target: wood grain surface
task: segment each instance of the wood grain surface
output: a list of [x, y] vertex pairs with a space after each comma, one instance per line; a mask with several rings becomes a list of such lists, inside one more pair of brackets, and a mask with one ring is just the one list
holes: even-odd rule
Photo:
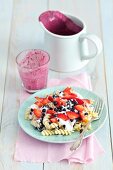
[[[113, 0], [97, 0], [93, 1], [89, 0], [64, 0], [66, 1], [58, 0], [43, 0], [45, 1], [39, 0], [26, 0], [1, 0], [0, 3], [0, 170], [57, 170], [91, 170], [112, 170], [113, 168], [113, 113], [112, 115], [113, 106], [112, 102], [113, 98], [112, 96], [113, 92], [113, 81], [112, 77], [113, 71], [113, 59], [112, 55], [113, 43]], [[38, 17], [44, 10], [59, 10], [81, 18], [86, 22], [88, 32], [93, 33], [100, 37], [103, 42], [103, 53], [95, 59], [92, 59], [86, 67], [81, 71], [86, 71], [90, 74], [91, 78], [92, 86], [93, 91], [103, 98], [106, 104], [108, 112], [108, 118], [105, 124], [101, 130], [96, 133], [98, 139], [105, 150], [105, 154], [99, 157], [92, 163], [87, 165], [77, 164], [69, 164], [60, 162], [56, 163], [41, 163], [19, 162], [14, 161], [13, 156], [15, 148], [16, 139], [19, 125], [18, 126], [17, 115], [20, 104], [19, 103], [19, 94], [21, 86], [20, 78], [19, 77], [15, 60], [16, 57], [19, 52], [25, 49], [39, 48], [44, 49], [44, 33], [40, 26], [38, 22]], [[62, 73], [51, 71], [49, 71], [49, 78], [62, 78], [77, 74], [77, 72], [69, 73]]]

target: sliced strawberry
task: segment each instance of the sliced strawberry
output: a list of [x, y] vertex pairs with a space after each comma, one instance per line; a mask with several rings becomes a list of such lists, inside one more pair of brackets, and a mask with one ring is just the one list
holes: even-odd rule
[[48, 100], [52, 102], [53, 102], [53, 97], [52, 96], [48, 96]]
[[54, 114], [57, 113], [53, 110], [49, 110], [48, 108], [47, 113], [50, 114]]
[[63, 90], [64, 94], [70, 94], [71, 92], [71, 87], [68, 87]]
[[87, 117], [85, 116], [83, 112], [78, 113], [80, 114], [80, 118], [81, 118], [83, 122], [87, 123], [89, 121]]
[[55, 97], [53, 101], [60, 102], [61, 98], [59, 97], [56, 98]]
[[39, 102], [43, 102], [41, 101], [45, 98], [41, 98], [37, 96], [34, 98]]
[[76, 98], [76, 100], [78, 104], [79, 105], [85, 104], [84, 103], [84, 101], [82, 99], [78, 98]]
[[71, 118], [72, 120], [76, 118], [80, 117], [79, 114], [76, 113], [71, 111], [70, 111], [66, 112], [66, 113], [70, 120]]
[[73, 98], [77, 97], [77, 94], [76, 94], [72, 92], [72, 88], [71, 87], [67, 87], [67, 88], [63, 90], [64, 94], [64, 96], [72, 95], [70, 96], [73, 97], [75, 97]]
[[39, 100], [41, 99], [37, 96], [35, 96], [36, 101], [37, 100]]
[[77, 95], [76, 97], [76, 94], [69, 94], [71, 95], [66, 95], [61, 98], [63, 99], [67, 99], [68, 100], [72, 99], [76, 99]]
[[79, 113], [82, 120], [85, 119], [85, 116], [83, 112], [81, 112]]
[[87, 99], [82, 99], [84, 103], [86, 103], [91, 104], [91, 100]]
[[81, 105], [75, 105], [74, 108], [79, 111], [83, 111], [84, 109], [85, 108]]
[[41, 106], [48, 104], [46, 103], [51, 102], [47, 99], [49, 98], [40, 98], [36, 96], [37, 97], [35, 97], [37, 101], [34, 103], [39, 107], [43, 107]]
[[38, 107], [42, 107], [43, 105], [41, 102], [37, 101], [35, 103]]
[[64, 107], [66, 104], [66, 102], [59, 97], [57, 98], [55, 98], [53, 102], [57, 102], [56, 103], [55, 105], [58, 107], [63, 105]]
[[42, 110], [34, 109], [33, 111], [36, 117], [39, 118], [40, 118], [42, 114], [41, 111]]
[[58, 114], [58, 116], [56, 117], [60, 118], [65, 121], [68, 120], [69, 120], [68, 116], [64, 114]]
[[45, 105], [50, 102], [48, 99], [49, 98], [43, 98], [42, 103], [44, 105]]
[[59, 106], [66, 106], [66, 101], [61, 99], [60, 98]]
[[53, 123], [57, 123], [58, 122], [57, 118], [53, 117], [55, 118], [51, 118], [50, 121]]

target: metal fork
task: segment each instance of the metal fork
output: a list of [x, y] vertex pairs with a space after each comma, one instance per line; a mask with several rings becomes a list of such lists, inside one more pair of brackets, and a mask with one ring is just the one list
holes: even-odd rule
[[82, 134], [81, 132], [79, 136], [70, 148], [71, 151], [75, 150], [74, 151], [78, 149], [81, 145], [84, 137], [85, 132], [86, 132], [88, 127], [92, 121], [97, 120], [100, 118], [103, 108], [103, 104], [104, 105], [102, 100], [101, 99], [97, 101], [96, 100], [95, 106], [93, 112], [97, 112], [99, 116], [97, 117], [99, 118], [92, 117], [90, 121], [87, 123], [82, 132]]

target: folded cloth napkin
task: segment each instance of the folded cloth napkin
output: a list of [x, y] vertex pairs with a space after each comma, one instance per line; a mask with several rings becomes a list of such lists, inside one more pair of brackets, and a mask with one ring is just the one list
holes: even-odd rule
[[[66, 160], [70, 163], [72, 162], [75, 163], [89, 163], [95, 160], [97, 156], [100, 156], [104, 151], [102, 147], [94, 135], [92, 135], [89, 137], [83, 140], [83, 142], [79, 149], [75, 152], [71, 152], [70, 149], [70, 145], [71, 147], [72, 143], [60, 144], [49, 143], [43, 142], [33, 138], [28, 135], [20, 128], [19, 131], [16, 143], [15, 151], [14, 156], [14, 160], [19, 161], [34, 162], [36, 163], [41, 162], [39, 163], [46, 162], [56, 162]], [[48, 87], [50, 87], [58, 85], [69, 85], [83, 87], [89, 89], [91, 89], [91, 85], [89, 76], [85, 73], [74, 77], [62, 79], [62, 80], [57, 79], [53, 79], [49, 80], [48, 85]], [[22, 91], [20, 95], [20, 101], [21, 103], [30, 95], [24, 91]], [[60, 154], [59, 152], [60, 150]]]

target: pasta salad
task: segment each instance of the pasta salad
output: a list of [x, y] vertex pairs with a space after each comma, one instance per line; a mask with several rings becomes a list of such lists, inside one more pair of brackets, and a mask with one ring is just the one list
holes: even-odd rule
[[[40, 132], [43, 136], [56, 135], [71, 135], [72, 132], [78, 131], [81, 133], [85, 126], [90, 120], [93, 117], [97, 118], [99, 114], [93, 111], [94, 107], [93, 103], [95, 102], [90, 99], [85, 99], [79, 94], [70, 87], [66, 87], [64, 90], [60, 91], [56, 91], [52, 94], [46, 96], [42, 98], [37, 96], [35, 97], [36, 101], [32, 105], [28, 107], [25, 113], [25, 119], [30, 121], [33, 127]], [[88, 128], [91, 129], [91, 123]]]

